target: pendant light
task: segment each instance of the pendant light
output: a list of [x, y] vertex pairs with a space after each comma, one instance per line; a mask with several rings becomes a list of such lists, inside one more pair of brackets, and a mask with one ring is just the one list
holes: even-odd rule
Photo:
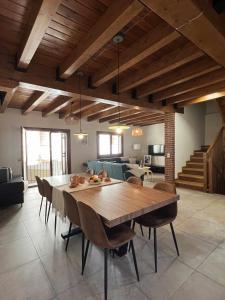
[[82, 115], [81, 114], [82, 105], [81, 104], [82, 99], [81, 98], [81, 86], [80, 77], [84, 75], [83, 74], [82, 72], [79, 72], [77, 73], [78, 77], [79, 93], [80, 108], [79, 125], [79, 132], [73, 134], [78, 137], [78, 139], [82, 140], [85, 136], [89, 136], [87, 135], [89, 134], [82, 132], [81, 119]]
[[132, 131], [132, 136], [143, 136], [143, 130], [139, 127], [135, 127], [137, 128], [133, 128]]
[[70, 106], [70, 112], [68, 116], [66, 117], [65, 118], [65, 123], [68, 125], [73, 125], [78, 123], [78, 118], [74, 115], [72, 110], [73, 104], [75, 102], [71, 101]]
[[129, 126], [122, 124], [121, 125], [120, 118], [121, 113], [120, 108], [120, 99], [119, 92], [120, 88], [119, 84], [120, 84], [119, 78], [120, 68], [119, 70], [120, 66], [119, 56], [120, 54], [119, 49], [119, 45], [124, 39], [123, 35], [120, 33], [118, 33], [115, 37], [114, 35], [113, 41], [116, 45], [117, 43], [117, 61], [118, 65], [117, 72], [117, 91], [118, 101], [117, 99], [118, 105], [118, 110], [119, 122], [115, 125], [111, 125], [113, 126], [107, 127], [111, 130], [115, 130], [116, 132], [116, 133], [120, 134], [125, 130], [130, 128]]

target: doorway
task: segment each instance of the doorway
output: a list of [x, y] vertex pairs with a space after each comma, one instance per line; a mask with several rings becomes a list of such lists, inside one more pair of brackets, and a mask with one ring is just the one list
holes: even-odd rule
[[60, 175], [66, 174], [70, 173], [70, 130], [53, 129], [31, 128], [22, 128], [23, 148], [23, 173], [24, 179], [28, 181], [29, 186], [36, 185], [36, 181], [35, 176], [44, 177]]

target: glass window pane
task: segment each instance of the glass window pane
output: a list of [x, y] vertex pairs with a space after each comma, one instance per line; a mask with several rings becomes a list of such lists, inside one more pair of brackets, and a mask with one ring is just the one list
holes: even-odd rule
[[121, 147], [121, 136], [119, 135], [112, 135], [112, 154], [121, 154], [122, 150]]
[[110, 135], [108, 134], [99, 134], [99, 155], [110, 155]]

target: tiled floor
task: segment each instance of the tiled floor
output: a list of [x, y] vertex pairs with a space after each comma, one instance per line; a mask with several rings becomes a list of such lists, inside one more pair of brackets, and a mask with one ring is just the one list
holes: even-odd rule
[[[153, 243], [142, 237], [137, 229], [137, 236], [134, 240], [140, 275], [140, 282], [136, 281], [132, 259], [128, 253], [127, 257], [110, 259], [109, 268], [109, 299], [118, 299], [187, 300], [225, 300], [225, 196], [208, 194], [182, 189], [177, 189], [180, 196], [178, 217], [174, 225], [181, 255], [177, 258], [169, 226], [159, 230], [158, 239], [158, 273], [154, 274]], [[39, 218], [38, 213], [40, 199], [36, 187], [27, 191], [23, 207], [15, 206], [0, 210], [0, 300], [38, 299], [42, 300], [53, 299], [68, 300], [73, 299], [78, 300], [103, 299], [103, 252], [92, 246], [90, 251], [84, 277], [80, 276], [81, 264], [80, 258], [81, 242], [81, 237], [77, 236], [71, 240], [67, 254], [64, 250], [64, 243], [59, 234], [67, 229], [69, 224], [58, 221], [56, 236], [54, 232], [54, 216], [52, 212], [48, 225], [45, 227], [43, 211]], [[147, 186], [152, 184], [146, 181]], [[147, 231], [144, 232], [147, 238]], [[155, 182], [159, 179], [155, 177]]]

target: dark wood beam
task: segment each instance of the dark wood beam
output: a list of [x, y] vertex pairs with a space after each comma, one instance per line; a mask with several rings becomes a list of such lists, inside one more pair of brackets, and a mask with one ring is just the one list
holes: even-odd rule
[[159, 121], [164, 120], [164, 116], [160, 116], [156, 117], [158, 116], [154, 117], [149, 116], [147, 117], [146, 117], [141, 120], [136, 120], [126, 121], [125, 123], [129, 125], [134, 124], [134, 123], [138, 125], [138, 124], [142, 124], [146, 122], [153, 121]]
[[135, 0], [114, 0], [107, 10], [103, 15], [92, 28], [86, 36], [81, 40], [71, 54], [60, 66], [60, 76], [62, 79], [66, 79], [70, 76], [77, 70], [99, 50], [108, 42], [125, 26], [137, 15], [142, 11], [143, 5], [139, 1]]
[[103, 103], [99, 103], [98, 102], [94, 103], [96, 105], [93, 105], [93, 106], [89, 108], [84, 110], [81, 114], [81, 116], [82, 118], [87, 117], [91, 115], [96, 113], [97, 111], [106, 109], [107, 107], [108, 109], [108, 105]]
[[150, 63], [142, 69], [134, 72], [131, 76], [127, 78], [121, 79], [120, 86], [120, 92], [124, 92], [130, 89], [138, 86], [154, 78], [164, 74], [179, 67], [200, 57], [205, 55], [194, 46], [188, 43], [183, 46], [168, 53], [159, 59], [154, 61], [155, 62]]
[[55, 113], [65, 107], [72, 101], [74, 100], [74, 99], [67, 97], [63, 96], [59, 96], [49, 104], [42, 113], [42, 116], [45, 117], [49, 116], [54, 113]]
[[82, 100], [81, 107], [80, 109], [80, 102], [78, 100], [74, 100], [76, 101], [71, 105], [70, 103], [66, 108], [65, 111], [59, 114], [59, 118], [62, 119], [63, 119], [69, 115], [71, 113], [73, 113], [75, 115], [83, 111], [96, 105], [96, 102], [92, 102], [88, 100]]
[[141, 2], [149, 8], [193, 43], [212, 58], [220, 65], [225, 66], [225, 37], [224, 20], [223, 16], [218, 15], [214, 9], [213, 9], [211, 1], [187, 0], [180, 1], [174, 0], [161, 0], [157, 1], [153, 0], [141, 0]]
[[[121, 118], [122, 117], [129, 116], [130, 114], [135, 115], [140, 113], [141, 112], [137, 109], [128, 109], [130, 110], [123, 111], [119, 113], [119, 112], [116, 113], [118, 114], [111, 116], [106, 117], [99, 119], [99, 121], [100, 123], [107, 122], [111, 120], [115, 119], [115, 115], [117, 117], [119, 117], [119, 114]], [[118, 110], [118, 108], [116, 109]]]
[[0, 113], [4, 113], [5, 112], [13, 97], [18, 87], [18, 85], [17, 85], [12, 88], [5, 88], [5, 87], [1, 85], [0, 88], [1, 91], [5, 92], [5, 94], [3, 102], [0, 106]]
[[[139, 62], [160, 49], [177, 39], [180, 35], [175, 31], [171, 30], [171, 27], [164, 23], [159, 25], [142, 37], [129, 47], [120, 54], [120, 73], [130, 68]], [[92, 78], [92, 86], [97, 87], [116, 76], [118, 67], [117, 63], [114, 59], [110, 64], [101, 70], [96, 73]]]
[[225, 80], [225, 69], [222, 68], [220, 69], [212, 72], [202, 76], [185, 82], [164, 90], [153, 95], [152, 97], [153, 101], [160, 101], [164, 99], [166, 99], [191, 91], [195, 90], [202, 87], [205, 87], [212, 84]]
[[212, 93], [199, 97], [195, 98], [185, 101], [181, 102], [177, 104], [178, 107], [183, 108], [185, 106], [192, 105], [208, 101], [213, 100], [215, 100], [225, 96], [225, 87], [223, 91]]
[[[87, 118], [87, 121], [93, 121], [106, 117], [116, 115], [118, 112], [118, 107], [113, 106], [115, 107], [110, 108], [106, 111], [103, 112], [101, 111]], [[121, 111], [123, 111], [127, 109], [128, 108], [122, 107], [121, 106]]]
[[[139, 112], [141, 113], [135, 115], [124, 117], [121, 118], [121, 121], [126, 122], [132, 121], [137, 120], [135, 121], [144, 120], [146, 118], [152, 117], [152, 118], [161, 116], [158, 114], [144, 114], [143, 112]], [[110, 120], [109, 123], [112, 123], [118, 121], [118, 118], [112, 120]]]
[[38, 91], [35, 91], [27, 101], [22, 108], [23, 115], [24, 114], [26, 114], [32, 111], [43, 101], [51, 94], [51, 91], [42, 92]]
[[17, 56], [17, 67], [21, 69], [26, 69], [29, 65], [48, 27], [51, 20], [55, 14], [58, 7], [61, 1], [59, 0], [42, 0], [40, 1], [32, 1], [32, 3], [35, 7], [32, 8], [32, 16], [30, 17], [30, 21], [27, 26], [27, 30], [25, 34], [24, 38], [21, 44], [20, 49]]
[[142, 85], [138, 88], [136, 93], [138, 98], [146, 97], [150, 94], [152, 94], [186, 81], [196, 78], [200, 76], [221, 68], [219, 65], [215, 64], [213, 60], [212, 60], [207, 57], [202, 57], [192, 62], [178, 68], [172, 71], [165, 75], [150, 81]]

